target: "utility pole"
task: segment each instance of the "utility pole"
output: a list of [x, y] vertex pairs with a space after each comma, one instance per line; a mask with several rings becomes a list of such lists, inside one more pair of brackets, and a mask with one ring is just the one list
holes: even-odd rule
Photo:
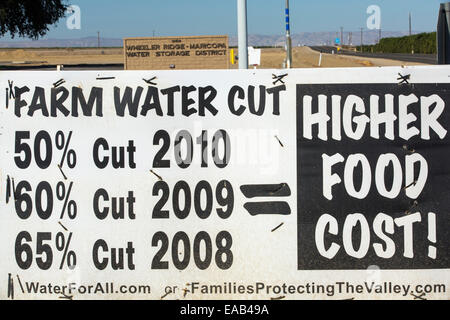
[[379, 31], [379, 39], [378, 43], [380, 43], [382, 34], [381, 26], [380, 28]]
[[413, 35], [412, 34], [412, 20], [411, 13], [409, 13], [409, 36]]
[[247, 22], [247, 4], [246, 0], [237, 0], [237, 4], [238, 26], [238, 47], [239, 65], [239, 69], [248, 69], [248, 45]]
[[343, 32], [343, 27], [340, 27], [340, 37], [341, 45], [344, 45]]
[[292, 64], [292, 42], [290, 34], [290, 24], [289, 5], [289, 0], [286, 0], [286, 7], [285, 11], [286, 17], [286, 68], [291, 68]]
[[97, 36], [98, 40], [97, 38], [98, 42], [98, 48], [100, 48], [100, 32], [98, 31], [97, 33], [98, 37]]
[[360, 44], [361, 48], [361, 52], [363, 52], [363, 28], [361, 28], [361, 33], [360, 37], [361, 35]]
[[[409, 12], [409, 35], [411, 38], [412, 34], [412, 21], [411, 12]], [[414, 45], [412, 45], [411, 52], [413, 55], [414, 53]]]

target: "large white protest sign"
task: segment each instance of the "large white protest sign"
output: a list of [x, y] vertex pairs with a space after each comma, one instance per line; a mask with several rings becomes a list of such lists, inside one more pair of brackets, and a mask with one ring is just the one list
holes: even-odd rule
[[0, 208], [0, 299], [261, 299], [449, 299], [449, 237], [449, 135], [450, 67], [437, 67], [273, 70], [74, 72], [4, 72], [0, 74]]

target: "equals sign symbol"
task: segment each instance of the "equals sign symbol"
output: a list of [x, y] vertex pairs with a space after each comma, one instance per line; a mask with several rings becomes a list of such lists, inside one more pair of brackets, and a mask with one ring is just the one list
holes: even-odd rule
[[[241, 191], [247, 199], [252, 199], [258, 197], [272, 198], [273, 197], [289, 197], [291, 194], [290, 186], [286, 183], [282, 183], [280, 184], [271, 184], [249, 185], [244, 185], [240, 187]], [[262, 201], [260, 202], [248, 202], [244, 204], [244, 208], [248, 211], [250, 215], [254, 216], [259, 215], [291, 215], [291, 209], [288, 203], [283, 201]]]

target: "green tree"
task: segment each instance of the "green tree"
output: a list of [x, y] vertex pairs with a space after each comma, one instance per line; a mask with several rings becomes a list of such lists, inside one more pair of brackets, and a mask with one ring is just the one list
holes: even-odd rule
[[4, 36], [8, 31], [12, 37], [17, 35], [21, 37], [27, 37], [36, 39], [40, 36], [45, 35], [49, 29], [49, 26], [56, 23], [60, 18], [64, 17], [67, 7], [63, 0], [0, 0], [0, 36]]

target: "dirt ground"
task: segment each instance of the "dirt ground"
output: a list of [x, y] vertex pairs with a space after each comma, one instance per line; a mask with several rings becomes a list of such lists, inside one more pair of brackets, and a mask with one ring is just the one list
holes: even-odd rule
[[[120, 64], [124, 62], [123, 49], [119, 48], [44, 48], [42, 49], [0, 49], [0, 65], [30, 66], [41, 65], [68, 65], [91, 64]], [[321, 67], [370, 67], [404, 65], [421, 65], [420, 63], [406, 62], [383, 59], [368, 58], [347, 56], [335, 54], [322, 54]], [[295, 47], [293, 50], [293, 68], [312, 68], [319, 67], [319, 60], [320, 54], [307, 47]], [[270, 68], [282, 68], [285, 53], [283, 49], [270, 48], [268, 49], [262, 49], [261, 60], [261, 66], [256, 67], [265, 69]], [[237, 68], [237, 64], [229, 66], [231, 68]]]
[[[421, 65], [420, 63], [406, 62], [392, 60], [371, 58], [357, 57], [334, 54], [322, 54], [322, 59], [320, 67], [326, 68], [341, 67], [370, 67], [407, 65]], [[308, 47], [294, 47], [292, 55], [293, 68], [315, 68], [319, 67], [320, 53], [311, 49]], [[263, 49], [261, 56], [261, 66], [257, 68], [278, 68], [282, 67], [283, 61], [285, 58], [285, 51], [281, 49]]]
[[42, 49], [0, 49], [0, 65], [10, 64], [19, 65], [23, 64], [30, 65], [60, 65], [97, 64], [118, 64], [124, 62], [123, 49], [121, 48], [67, 48], [60, 48], [56, 49], [50, 48], [44, 48]]

